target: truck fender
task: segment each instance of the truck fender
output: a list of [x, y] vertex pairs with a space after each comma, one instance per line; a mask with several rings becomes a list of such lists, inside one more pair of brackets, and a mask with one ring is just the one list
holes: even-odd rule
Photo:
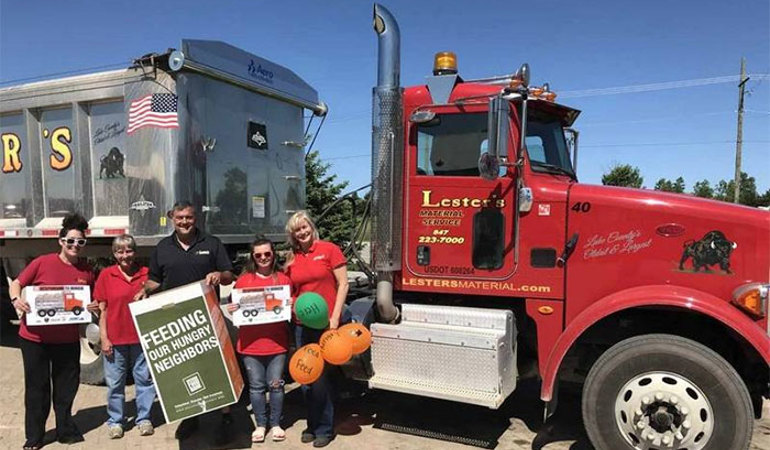
[[623, 310], [647, 306], [664, 306], [685, 309], [703, 314], [723, 323], [737, 332], [770, 364], [770, 339], [764, 330], [738, 309], [722, 299], [701, 291], [686, 287], [667, 285], [649, 285], [631, 288], [611, 294], [595, 302], [572, 320], [558, 339], [548, 357], [545, 371], [542, 375], [541, 400], [548, 402], [553, 398], [554, 385], [559, 368], [566, 353], [583, 333], [601, 319]]

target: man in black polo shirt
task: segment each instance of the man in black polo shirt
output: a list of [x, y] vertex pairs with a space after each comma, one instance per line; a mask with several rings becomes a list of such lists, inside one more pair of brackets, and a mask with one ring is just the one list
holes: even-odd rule
[[[170, 289], [203, 280], [210, 286], [228, 285], [233, 281], [232, 264], [221, 241], [216, 237], [207, 234], [195, 226], [196, 220], [195, 207], [189, 202], [184, 201], [175, 203], [170, 214], [174, 227], [174, 233], [160, 241], [151, 256], [149, 271], [149, 278], [135, 299], [145, 298], [152, 293]], [[190, 436], [198, 427], [198, 417], [182, 420], [176, 432], [176, 438], [181, 440]], [[222, 420], [223, 426], [231, 423], [229, 411], [223, 411]], [[228, 434], [218, 430], [217, 436], [222, 439]]]
[[175, 229], [173, 234], [161, 240], [157, 245], [151, 257], [149, 271], [149, 280], [145, 283], [144, 294], [148, 295], [159, 290], [166, 290], [205, 279], [206, 283], [213, 286], [230, 284], [233, 280], [232, 265], [222, 243], [217, 237], [206, 234], [195, 226], [196, 222], [195, 208], [190, 202], [179, 202], [174, 205], [170, 215]]

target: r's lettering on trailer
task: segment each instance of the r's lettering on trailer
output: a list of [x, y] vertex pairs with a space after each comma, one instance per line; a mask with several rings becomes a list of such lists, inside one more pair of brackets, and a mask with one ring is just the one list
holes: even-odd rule
[[72, 141], [72, 133], [68, 127], [58, 127], [52, 131], [50, 144], [51, 148], [51, 154], [49, 158], [50, 167], [57, 171], [61, 171], [69, 168], [72, 162], [72, 152], [69, 145]]
[[23, 166], [20, 156], [20, 152], [22, 147], [20, 138], [15, 133], [5, 133], [0, 136], [0, 140], [2, 141], [3, 155], [3, 161], [2, 172], [7, 173], [20, 172]]
[[[56, 127], [51, 133], [47, 129], [43, 130], [43, 138], [50, 140], [50, 152], [48, 156], [48, 162], [50, 167], [57, 171], [63, 171], [71, 167], [74, 159], [72, 150], [70, 146], [73, 139], [72, 131], [66, 126]], [[24, 145], [18, 135], [14, 133], [4, 133], [0, 135], [0, 142], [2, 142], [2, 151], [3, 161], [1, 169], [3, 173], [17, 173], [21, 171], [24, 165], [22, 158], [22, 152]]]

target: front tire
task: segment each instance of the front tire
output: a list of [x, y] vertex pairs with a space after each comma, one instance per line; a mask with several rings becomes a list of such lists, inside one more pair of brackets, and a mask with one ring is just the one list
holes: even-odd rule
[[613, 346], [600, 357], [590, 370], [583, 389], [582, 414], [589, 439], [598, 450], [665, 448], [696, 450], [743, 450], [749, 447], [753, 429], [753, 412], [747, 388], [733, 367], [718, 354], [699, 343], [675, 335], [653, 334], [629, 338]]

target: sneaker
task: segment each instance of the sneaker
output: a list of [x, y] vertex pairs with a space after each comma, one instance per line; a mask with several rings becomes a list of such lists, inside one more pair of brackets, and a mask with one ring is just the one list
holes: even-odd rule
[[178, 440], [182, 440], [186, 439], [191, 436], [198, 429], [199, 425], [198, 418], [194, 416], [193, 418], [185, 419], [179, 424], [175, 433], [175, 438]]
[[110, 439], [119, 439], [123, 437], [124, 435], [124, 431], [121, 425], [117, 424], [113, 424], [108, 426], [108, 435]]
[[138, 423], [137, 427], [139, 431], [140, 436], [149, 436], [154, 434], [154, 428], [151, 422], [147, 421], [143, 421], [139, 423]]
[[315, 435], [308, 429], [305, 430], [301, 432], [301, 442], [304, 443], [309, 443], [314, 441], [315, 439]]
[[279, 442], [285, 440], [286, 437], [285, 432], [280, 426], [273, 426], [270, 431], [272, 436], [272, 440], [275, 442]]
[[324, 447], [328, 445], [332, 440], [332, 438], [328, 436], [317, 436], [313, 442], [313, 447], [318, 448]]

